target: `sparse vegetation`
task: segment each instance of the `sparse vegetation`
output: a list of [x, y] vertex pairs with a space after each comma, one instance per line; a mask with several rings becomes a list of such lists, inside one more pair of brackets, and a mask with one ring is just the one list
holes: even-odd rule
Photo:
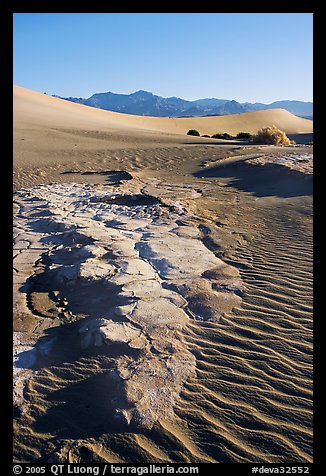
[[292, 145], [296, 143], [287, 137], [284, 131], [282, 131], [273, 125], [269, 127], [263, 128], [257, 132], [257, 134], [253, 136], [253, 142], [262, 144], [281, 145]]
[[211, 138], [222, 139], [230, 139], [233, 137], [230, 134], [226, 133], [217, 133], [213, 135], [212, 134]]
[[200, 137], [203, 137], [210, 138], [210, 136], [206, 134], [205, 134]]
[[196, 136], [200, 136], [200, 133], [195, 129], [190, 129], [189, 131], [188, 129], [187, 135]]
[[240, 132], [236, 135], [236, 139], [250, 139], [252, 136], [253, 135], [247, 132]]

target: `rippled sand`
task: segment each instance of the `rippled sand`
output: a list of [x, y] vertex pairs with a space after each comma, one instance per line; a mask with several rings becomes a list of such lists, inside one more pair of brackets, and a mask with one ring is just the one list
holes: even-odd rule
[[[71, 189], [72, 183], [88, 186], [90, 191], [105, 188], [111, 193], [116, 178], [128, 182], [146, 183], [146, 194], [157, 197], [162, 189], [176, 215], [186, 209], [186, 216], [176, 217], [178, 233], [183, 229], [198, 235], [202, 246], [217, 259], [238, 270], [242, 285], [233, 291], [239, 300], [219, 317], [220, 305], [203, 292], [200, 283], [186, 292], [183, 288], [167, 291], [185, 293], [184, 299], [192, 303], [187, 322], [173, 336], [194, 365], [195, 373], [189, 372], [172, 404], [172, 418], [159, 418], [152, 427], [123, 425], [113, 417], [115, 387], [106, 376], [121, 357], [121, 346], [104, 345], [81, 348], [80, 335], [76, 330], [82, 318], [94, 313], [93, 299], [97, 299], [98, 319], [106, 309], [106, 303], [113, 307], [123, 304], [113, 290], [106, 302], [104, 286], [97, 282], [92, 293], [71, 291], [67, 302], [52, 290], [52, 281], [40, 279], [41, 274], [52, 262], [37, 259], [41, 246], [48, 246], [49, 241], [34, 243], [36, 264], [20, 251], [32, 246], [23, 240], [16, 243], [14, 255], [21, 254], [17, 267], [33, 273], [33, 292], [27, 295], [25, 286], [15, 294], [20, 312], [14, 314], [15, 345], [19, 346], [17, 399], [23, 397], [24, 403], [17, 403], [14, 416], [14, 460], [28, 462], [220, 462], [309, 462], [313, 460], [312, 447], [312, 207], [311, 146], [280, 148], [253, 146], [239, 142], [219, 142], [170, 134], [120, 130], [104, 131], [72, 128], [68, 123], [62, 126], [23, 123], [15, 131], [14, 189], [33, 198], [32, 187], [42, 185]], [[213, 292], [226, 285], [220, 275], [207, 268], [198, 281], [215, 285]], [[42, 365], [35, 366], [31, 360], [36, 341], [43, 357]], [[205, 308], [204, 319], [196, 317], [196, 305]], [[42, 218], [42, 209], [30, 211], [36, 220]], [[136, 360], [139, 356], [135, 348], [125, 354]], [[79, 305], [80, 320], [74, 320], [69, 312], [75, 315]], [[57, 339], [51, 353], [51, 339], [54, 335]], [[183, 266], [175, 255], [174, 266]], [[297, 156], [304, 157], [297, 170]], [[19, 208], [15, 204], [15, 218], [19, 217]], [[144, 292], [142, 287], [131, 292]]]
[[[244, 283], [241, 305], [225, 315], [220, 322], [191, 321], [182, 332], [181, 339], [196, 359], [196, 375], [188, 380], [175, 407], [175, 421], [160, 421], [150, 430], [129, 431], [120, 427], [110, 418], [105, 416], [112, 389], [103, 377], [103, 372], [112, 366], [116, 352], [86, 351], [77, 355], [68, 332], [62, 332], [61, 348], [64, 354], [61, 361], [38, 370], [25, 388], [30, 410], [15, 421], [15, 452], [17, 461], [62, 461], [159, 462], [307, 462], [312, 460], [312, 200], [310, 194], [285, 198], [274, 196], [257, 198], [253, 192], [235, 189], [233, 181], [224, 177], [192, 178], [183, 172], [182, 182], [204, 192], [194, 200], [186, 198], [183, 202], [205, 232], [202, 238], [205, 244], [227, 263], [237, 267]], [[105, 175], [93, 174], [80, 175], [81, 179], [105, 180]]]
[[247, 243], [230, 256], [232, 264], [239, 265], [246, 288], [241, 306], [226, 318], [222, 326], [209, 325], [193, 326], [188, 336], [196, 356], [199, 380], [190, 385], [185, 395], [186, 404], [180, 412], [192, 421], [191, 427], [199, 439], [197, 428], [206, 426], [208, 433], [201, 447], [217, 461], [261, 461], [276, 462], [311, 461], [312, 457], [312, 264], [311, 203], [303, 198], [295, 203], [266, 205], [252, 208], [256, 219], [238, 221], [242, 231], [250, 236]]

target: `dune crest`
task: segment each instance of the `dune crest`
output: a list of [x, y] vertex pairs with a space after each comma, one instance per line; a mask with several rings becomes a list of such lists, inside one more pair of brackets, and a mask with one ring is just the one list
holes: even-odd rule
[[199, 130], [200, 134], [207, 134], [211, 135], [218, 132], [226, 132], [230, 134], [236, 134], [242, 131], [254, 134], [263, 127], [274, 125], [288, 134], [311, 133], [313, 129], [313, 122], [309, 120], [298, 117], [283, 109], [273, 109], [223, 116], [183, 118], [166, 118], [131, 115], [102, 110], [56, 98], [14, 85], [14, 121], [15, 125], [28, 123], [37, 125], [82, 128], [95, 129], [99, 128], [106, 130], [123, 128], [143, 130], [171, 134], [186, 134], [189, 129], [194, 128]]
[[96, 109], [14, 87], [14, 265], [14, 453], [15, 462], [160, 462], [280, 463], [312, 461], [312, 276], [313, 266], [312, 193], [313, 149], [309, 132], [300, 136], [303, 146], [277, 147], [185, 135], [190, 127], [205, 133], [204, 124], [215, 132], [257, 131], [268, 120], [288, 133], [312, 129], [312, 124], [280, 109], [231, 116], [177, 119], [132, 116]]

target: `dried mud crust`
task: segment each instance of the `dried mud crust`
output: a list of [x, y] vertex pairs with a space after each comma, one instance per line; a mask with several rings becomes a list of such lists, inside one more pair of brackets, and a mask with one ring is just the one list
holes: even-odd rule
[[102, 352], [111, 347], [118, 349], [113, 367], [106, 371], [105, 377], [113, 391], [109, 404], [118, 422], [150, 429], [157, 420], [174, 418], [173, 408], [186, 381], [195, 375], [196, 360], [182, 340], [182, 331], [190, 319], [218, 321], [223, 314], [239, 304], [241, 299], [236, 293], [242, 285], [237, 269], [226, 264], [204, 245], [202, 229], [188, 215], [183, 203], [199, 198], [201, 192], [190, 186], [166, 186], [159, 181], [148, 183], [137, 179], [113, 186], [99, 186], [75, 183], [42, 185], [16, 192], [14, 199], [14, 308], [15, 316], [14, 367], [15, 375], [14, 398], [22, 412], [27, 404], [24, 392], [28, 380], [35, 377], [38, 369], [54, 365], [59, 359], [58, 353], [65, 352], [64, 346], [75, 350], [78, 355], [89, 352]]

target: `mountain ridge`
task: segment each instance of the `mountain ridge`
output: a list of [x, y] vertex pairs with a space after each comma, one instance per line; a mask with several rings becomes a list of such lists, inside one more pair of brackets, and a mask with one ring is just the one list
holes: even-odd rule
[[161, 117], [193, 117], [220, 116], [267, 109], [282, 108], [300, 117], [313, 117], [313, 103], [293, 100], [282, 100], [267, 104], [258, 102], [254, 103], [245, 102], [241, 103], [232, 99], [206, 98], [191, 101], [180, 98], [174, 96], [166, 98], [144, 90], [139, 90], [129, 94], [122, 94], [111, 92], [112, 91], [95, 93], [88, 98], [64, 97], [56, 95], [51, 96], [89, 106], [115, 112], [138, 115]]
[[[175, 134], [185, 136], [190, 129], [197, 129], [201, 135], [207, 135], [211, 136], [216, 133], [225, 132], [233, 136], [241, 132], [246, 132], [254, 134], [263, 127], [274, 125], [287, 134], [313, 134], [313, 122], [296, 116], [284, 109], [273, 109], [221, 116], [207, 117], [176, 118], [162, 117], [146, 117], [109, 111], [72, 102], [17, 86], [13, 86], [14, 96], [14, 129], [22, 127], [24, 131], [29, 124], [34, 126], [38, 124], [41, 130], [49, 130], [51, 135], [54, 130], [65, 130], [71, 128], [75, 131], [80, 130], [84, 131], [95, 130], [115, 135], [116, 134], [130, 138], [138, 136], [149, 138], [153, 131], [157, 141], [157, 133], [170, 136]], [[209, 139], [192, 137], [193, 141], [201, 140], [205, 141]]]

